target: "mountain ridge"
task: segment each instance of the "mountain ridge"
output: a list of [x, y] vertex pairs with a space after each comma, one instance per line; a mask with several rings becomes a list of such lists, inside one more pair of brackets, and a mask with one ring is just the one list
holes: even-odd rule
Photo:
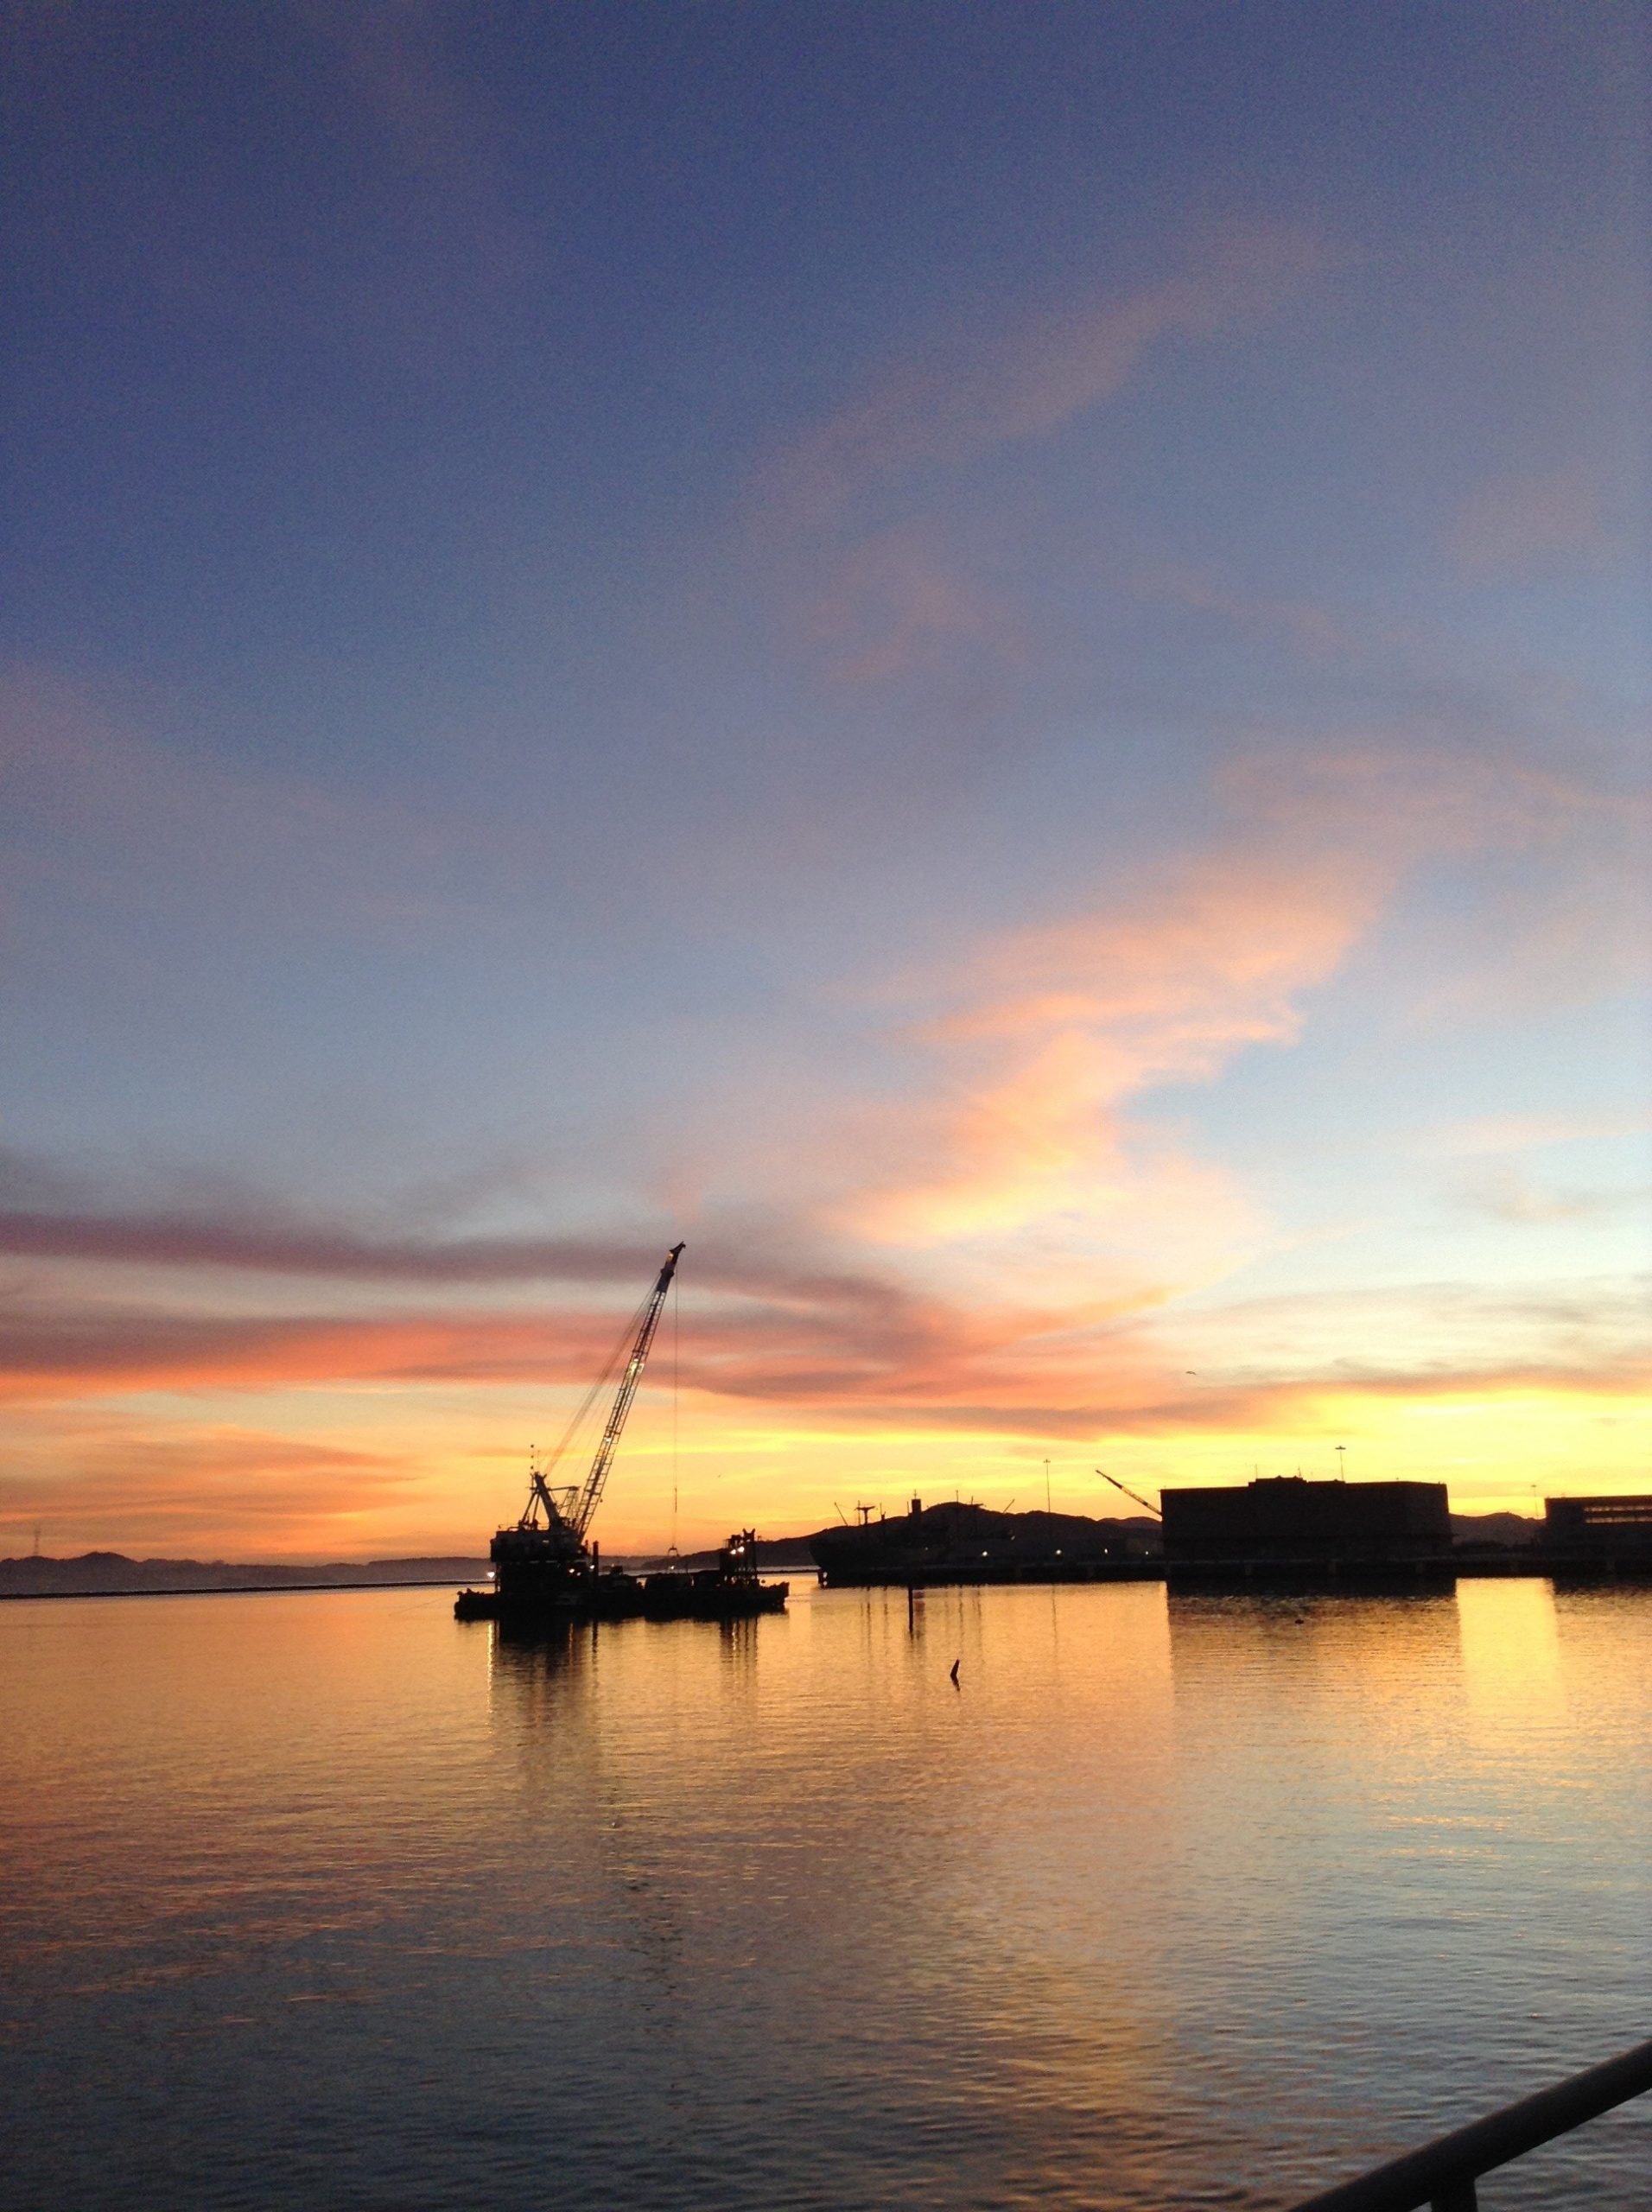
[[416, 1555], [406, 1558], [299, 1565], [162, 1558], [135, 1559], [117, 1552], [96, 1549], [74, 1557], [60, 1559], [39, 1554], [0, 1559], [0, 1598], [130, 1595], [429, 1584], [471, 1580], [486, 1575], [486, 1558], [465, 1555]]

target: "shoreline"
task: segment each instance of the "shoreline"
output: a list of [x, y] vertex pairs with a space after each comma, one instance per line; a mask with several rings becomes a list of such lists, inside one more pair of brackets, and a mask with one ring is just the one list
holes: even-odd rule
[[464, 1577], [446, 1576], [282, 1583], [229, 1583], [163, 1587], [92, 1590], [0, 1592], [0, 1604], [52, 1603], [86, 1600], [149, 1599], [243, 1594], [302, 1594], [328, 1591], [459, 1587]]
[[[476, 1577], [443, 1575], [272, 1583], [232, 1581], [180, 1586], [94, 1590], [0, 1591], [0, 1605], [226, 1595], [311, 1594], [328, 1591], [460, 1588]], [[1160, 1560], [1047, 1575], [1020, 1571], [1013, 1574], [934, 1572], [912, 1576], [847, 1579], [822, 1585], [835, 1590], [1016, 1587], [1157, 1582], [1176, 1580]], [[1369, 1567], [1349, 1574], [1274, 1562], [1257, 1563], [1251, 1568], [1225, 1567], [1214, 1577], [1188, 1562], [1180, 1573], [1197, 1580], [1198, 1594], [1295, 1594], [1312, 1586], [1312, 1595], [1388, 1595]], [[1528, 1579], [1591, 1585], [1652, 1582], [1652, 1566], [1642, 1560], [1562, 1558], [1552, 1554], [1441, 1562], [1439, 1588], [1460, 1580]]]

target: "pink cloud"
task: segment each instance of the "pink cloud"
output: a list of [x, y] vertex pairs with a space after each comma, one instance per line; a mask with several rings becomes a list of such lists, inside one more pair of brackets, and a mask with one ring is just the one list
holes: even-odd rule
[[1135, 569], [1131, 580], [1134, 588], [1146, 598], [1169, 601], [1200, 613], [1215, 615], [1248, 632], [1283, 638], [1313, 661], [1365, 657], [1376, 646], [1393, 647], [1403, 636], [1390, 626], [1357, 622], [1345, 614], [1308, 600], [1268, 598], [1237, 589], [1207, 570], [1169, 563]]
[[[911, 1014], [892, 1045], [913, 1081], [831, 1105], [820, 1147], [786, 1141], [785, 1205], [689, 1241], [698, 1284], [691, 1390], [790, 1416], [1032, 1436], [1174, 1433], [1287, 1421], [1329, 1392], [1605, 1387], [1629, 1364], [1562, 1325], [1511, 1356], [1493, 1328], [1432, 1367], [1421, 1357], [1363, 1372], [1274, 1351], [1192, 1386], [1170, 1338], [1161, 1309], [1179, 1288], [1213, 1282], [1270, 1235], [1246, 1191], [1191, 1148], [1152, 1091], [1213, 1081], [1246, 1050], [1290, 1046], [1321, 991], [1381, 921], [1409, 870], [1498, 854], [1577, 869], [1627, 819], [1622, 801], [1516, 762], [1373, 747], [1318, 756], [1258, 755], [1228, 770], [1220, 785], [1226, 823], [1201, 849], [1102, 884], [1076, 912], [979, 939], [934, 973], [901, 979]], [[605, 1288], [635, 1290], [664, 1238], [462, 1236], [296, 1217], [205, 1191], [171, 1207], [119, 1205], [67, 1179], [23, 1174], [0, 1241], [30, 1268], [0, 1315], [0, 1388], [16, 1404], [372, 1383], [400, 1387], [583, 1384], [600, 1367], [618, 1323]], [[303, 1279], [282, 1312], [250, 1311], [252, 1279]], [[206, 1268], [244, 1274], [231, 1306], [185, 1272]], [[526, 1287], [566, 1285], [560, 1306]], [[397, 1287], [382, 1303], [364, 1295], [372, 1281]]]
[[[759, 1305], [699, 1313], [683, 1384], [693, 1395], [836, 1425], [981, 1432], [1016, 1437], [1202, 1433], [1292, 1425], [1313, 1407], [1361, 1395], [1438, 1398], [1535, 1389], [1633, 1395], [1647, 1380], [1644, 1328], [1623, 1325], [1624, 1297], [1464, 1302], [1440, 1293], [1412, 1352], [1396, 1344], [1383, 1359], [1350, 1360], [1336, 1348], [1395, 1334], [1357, 1301], [1328, 1313], [1317, 1300], [1306, 1319], [1286, 1309], [1271, 1351], [1266, 1309], [1204, 1314], [1201, 1324], [1209, 1348], [1197, 1381], [1185, 1376], [1185, 1349], [1127, 1313], [997, 1306], [912, 1294], [894, 1312], [850, 1313]], [[80, 1424], [99, 1400], [122, 1434], [113, 1408], [160, 1393], [188, 1393], [207, 1408], [226, 1394], [374, 1382], [414, 1387], [583, 1384], [609, 1347], [611, 1319], [543, 1313], [503, 1317], [456, 1310], [345, 1320], [282, 1315], [228, 1323], [209, 1312], [35, 1308], [14, 1312], [0, 1339], [0, 1391], [14, 1409], [71, 1408]], [[181, 1482], [229, 1478], [302, 1488], [307, 1510], [395, 1482], [396, 1455], [283, 1440], [225, 1445], [234, 1426], [219, 1421], [208, 1443], [174, 1455]], [[149, 1474], [165, 1473], [170, 1446], [150, 1454]], [[1411, 1294], [1405, 1319], [1414, 1332], [1422, 1308]], [[13, 1465], [10, 1510], [21, 1511]], [[1256, 1340], [1241, 1360], [1247, 1328]]]

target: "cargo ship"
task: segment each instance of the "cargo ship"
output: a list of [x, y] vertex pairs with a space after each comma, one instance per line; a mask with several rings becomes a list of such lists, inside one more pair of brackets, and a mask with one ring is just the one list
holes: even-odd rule
[[[756, 1535], [750, 1529], [732, 1533], [710, 1568], [636, 1576], [618, 1566], [603, 1568], [599, 1547], [588, 1539], [683, 1245], [673, 1246], [624, 1339], [631, 1348], [595, 1456], [582, 1484], [553, 1484], [553, 1470], [531, 1462], [528, 1502], [517, 1522], [498, 1529], [490, 1546], [490, 1586], [460, 1592], [454, 1609], [458, 1620], [492, 1619], [518, 1626], [636, 1618], [733, 1620], [785, 1609], [790, 1585], [763, 1583], [756, 1568]], [[587, 1408], [611, 1377], [615, 1359], [588, 1395]], [[577, 1415], [563, 1441], [566, 1446], [581, 1416]]]

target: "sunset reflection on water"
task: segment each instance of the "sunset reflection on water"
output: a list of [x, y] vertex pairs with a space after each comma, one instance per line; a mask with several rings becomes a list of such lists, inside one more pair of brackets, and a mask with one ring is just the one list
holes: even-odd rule
[[[1170, 1599], [1156, 1586], [794, 1594], [789, 1614], [732, 1627], [632, 1624], [520, 1644], [451, 1621], [445, 1592], [379, 1592], [5, 1606], [2, 1906], [10, 1969], [0, 2061], [16, 2144], [0, 2183], [7, 2204], [335, 2205], [1271, 2206], [1625, 2044], [1648, 2031], [1652, 1592], [1560, 1593], [1538, 1580], [1465, 1582], [1454, 1599]], [[1652, 2160], [1649, 2117], [1633, 2107], [1498, 2178], [1497, 2205], [1626, 2202]]]

